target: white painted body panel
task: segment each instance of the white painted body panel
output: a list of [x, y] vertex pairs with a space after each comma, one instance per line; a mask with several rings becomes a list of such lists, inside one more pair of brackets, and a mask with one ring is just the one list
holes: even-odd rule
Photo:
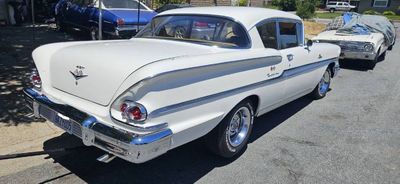
[[[330, 44], [317, 43], [310, 47], [300, 46], [283, 50], [265, 49], [254, 25], [264, 16], [275, 12], [268, 12], [264, 15], [257, 10], [254, 17], [248, 15], [249, 20], [245, 24], [251, 38], [252, 44], [251, 48], [243, 49], [226, 49], [200, 45], [192, 43], [171, 43], [171, 41], [136, 39], [125, 41], [79, 42], [60, 43], [43, 46], [34, 51], [33, 56], [42, 80], [42, 88], [41, 93], [47, 96], [52, 101], [62, 104], [66, 104], [93, 116], [100, 122], [115, 128], [133, 132], [132, 128], [124, 123], [117, 120], [119, 115], [112, 117], [113, 109], [113, 104], [122, 94], [133, 94], [128, 98], [146, 106], [148, 117], [144, 124], [138, 122], [137, 126], [145, 127], [168, 122], [168, 128], [173, 131], [171, 149], [198, 138], [210, 132], [225, 116], [236, 105], [245, 98], [254, 95], [259, 99], [259, 105], [255, 109], [257, 117], [261, 115], [310, 92], [317, 85], [328, 65], [338, 65], [337, 60], [340, 50], [338, 46]], [[75, 80], [67, 73], [77, 64], [86, 66], [88, 77], [78, 80], [79, 89], [73, 90]], [[279, 16], [298, 19], [298, 17], [290, 14], [280, 12]], [[223, 11], [214, 12], [214, 8], [210, 8], [209, 14], [221, 15]], [[287, 54], [293, 54], [294, 58], [291, 62], [287, 58]], [[88, 53], [96, 53], [94, 62]], [[187, 8], [190, 14], [198, 8]], [[132, 54], [128, 53], [129, 48], [134, 48]], [[178, 12], [183, 10], [168, 11], [168, 13]], [[138, 48], [139, 42], [145, 49]], [[138, 60], [131, 63], [131, 59]], [[105, 48], [112, 50], [106, 52]], [[87, 79], [87, 83], [82, 82]], [[144, 132], [134, 132], [140, 134]]]

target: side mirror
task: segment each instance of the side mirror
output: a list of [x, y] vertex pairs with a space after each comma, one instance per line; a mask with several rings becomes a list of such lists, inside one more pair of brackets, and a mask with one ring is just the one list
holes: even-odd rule
[[313, 45], [313, 41], [312, 40], [308, 40], [306, 44], [307, 47], [311, 47]]

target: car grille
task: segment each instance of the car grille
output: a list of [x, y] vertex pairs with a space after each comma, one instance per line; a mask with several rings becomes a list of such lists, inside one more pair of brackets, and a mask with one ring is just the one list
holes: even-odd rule
[[360, 42], [342, 41], [329, 41], [321, 40], [320, 43], [329, 43], [334, 44], [340, 46], [341, 50], [344, 51], [348, 51], [363, 52], [364, 50], [364, 43]]

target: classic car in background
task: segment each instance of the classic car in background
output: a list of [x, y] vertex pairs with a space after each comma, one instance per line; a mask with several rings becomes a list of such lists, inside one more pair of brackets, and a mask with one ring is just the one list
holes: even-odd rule
[[[213, 152], [223, 157], [232, 157], [241, 151], [246, 145], [252, 131], [254, 118], [307, 94], [316, 99], [324, 98], [330, 87], [331, 78], [337, 74], [339, 68], [338, 60], [340, 48], [334, 44], [305, 42], [302, 21], [299, 17], [290, 13], [262, 8], [236, 7], [196, 7], [170, 10], [159, 14], [134, 38], [126, 40], [57, 43], [41, 46], [32, 53], [37, 69], [31, 76], [34, 87], [25, 89], [26, 98], [35, 115], [46, 118], [68, 132], [81, 138], [85, 145], [98, 147], [108, 153], [97, 159], [106, 163], [116, 156], [135, 163], [145, 162], [179, 146], [206, 135], [207, 144]], [[200, 24], [215, 31], [191, 31]]]
[[368, 15], [362, 15], [355, 13], [345, 13], [344, 15], [336, 18], [328, 25], [327, 30], [321, 33], [317, 36], [313, 38], [314, 41], [332, 43], [341, 46], [341, 54], [339, 58], [367, 60], [369, 69], [373, 69], [379, 60], [383, 60], [386, 54], [386, 50], [391, 50], [394, 44], [395, 44], [396, 36], [394, 25], [384, 16]]
[[[140, 2], [140, 11], [138, 11], [139, 2], [135, 0], [102, 0], [102, 20], [102, 30], [105, 36], [115, 37], [130, 38], [134, 35], [142, 28], [156, 15], [156, 13]], [[56, 22], [58, 29], [63, 30], [68, 25], [83, 29], [90, 32], [90, 37], [94, 40], [98, 40], [99, 0], [60, 0], [55, 7]]]

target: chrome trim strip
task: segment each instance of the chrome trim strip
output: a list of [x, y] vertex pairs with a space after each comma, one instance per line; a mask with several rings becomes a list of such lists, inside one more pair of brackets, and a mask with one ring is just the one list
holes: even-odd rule
[[[131, 89], [138, 84], [143, 84], [142, 86], [147, 85], [144, 83], [149, 83], [159, 77], [163, 77], [169, 74], [173, 74], [177, 72], [188, 71], [200, 69], [212, 68], [219, 67], [224, 67], [224, 72], [213, 73], [213, 77], [219, 77], [232, 74], [234, 73], [246, 71], [261, 68], [270, 66], [278, 64], [282, 62], [281, 56], [268, 56], [266, 57], [255, 58], [239, 60], [213, 64], [194, 67], [175, 70], [156, 74], [152, 76], [147, 77], [137, 82], [122, 93], [113, 101], [111, 107], [115, 103], [115, 101], [119, 99]], [[197, 77], [190, 82], [198, 82], [204, 80], [210, 79], [210, 73], [208, 73], [208, 77]], [[116, 123], [120, 123], [122, 125], [129, 125], [124, 122], [120, 121], [117, 119], [113, 118]], [[240, 67], [225, 67], [229, 65], [243, 65]], [[109, 112], [111, 117], [113, 117], [111, 112], [111, 108]], [[140, 70], [143, 66], [135, 71]], [[149, 116], [150, 118], [150, 113]]]
[[252, 89], [261, 87], [266, 85], [270, 85], [302, 74], [307, 73], [321, 67], [337, 61], [337, 57], [329, 59], [323, 60], [315, 63], [309, 64], [286, 70], [279, 77], [272, 79], [262, 81], [244, 86], [222, 92], [202, 97], [187, 101], [175, 104], [160, 108], [150, 112], [149, 117], [152, 118], [158, 117], [166, 114], [176, 112], [181, 110], [208, 103], [217, 99], [226, 97], [231, 96], [235, 94], [247, 91]]

